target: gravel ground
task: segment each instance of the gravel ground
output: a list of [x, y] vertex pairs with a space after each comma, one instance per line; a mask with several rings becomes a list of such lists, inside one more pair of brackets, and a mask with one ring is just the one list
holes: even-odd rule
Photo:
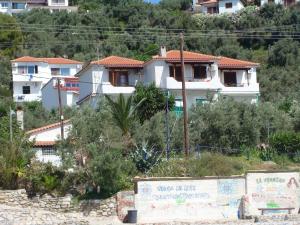
[[[118, 225], [122, 224], [117, 217], [106, 217], [108, 218], [99, 217], [83, 216], [82, 213], [59, 213], [51, 212], [34, 208], [28, 208], [12, 207], [0, 204], [0, 225]], [[214, 222], [195, 222], [193, 223], [181, 222], [163, 223], [158, 225], [191, 225], [189, 224], [198, 225], [264, 225], [300, 225], [300, 215], [298, 216], [290, 216], [286, 217], [282, 216], [260, 217], [256, 223], [254, 220], [224, 221]], [[153, 224], [147, 224], [150, 225], [155, 225]]]

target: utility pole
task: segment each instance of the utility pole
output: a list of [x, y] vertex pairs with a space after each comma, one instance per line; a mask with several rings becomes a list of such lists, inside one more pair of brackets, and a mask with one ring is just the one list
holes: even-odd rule
[[62, 106], [61, 97], [61, 88], [60, 90], [61, 86], [60, 88], [61, 81], [60, 83], [60, 78], [57, 78], [57, 87], [58, 93], [59, 109], [60, 118], [61, 134], [61, 140], [64, 140], [64, 119]]
[[169, 98], [169, 92], [167, 89], [166, 94], [166, 109], [165, 113], [166, 117], [166, 137], [167, 135], [166, 140], [167, 144], [166, 149], [166, 156], [167, 160], [169, 160], [170, 154], [170, 138], [169, 121], [168, 115], [169, 111], [169, 102], [168, 104]]
[[180, 35], [180, 55], [181, 65], [182, 83], [182, 92], [183, 104], [184, 122], [184, 139], [185, 155], [187, 159], [189, 155], [189, 145], [188, 128], [188, 116], [187, 111], [186, 96], [185, 77], [184, 58], [183, 54], [184, 54], [183, 48], [184, 44], [184, 37], [182, 32]]
[[9, 109], [9, 119], [10, 133], [10, 141], [12, 145], [13, 139], [13, 135], [12, 120], [12, 115], [13, 115], [11, 107]]

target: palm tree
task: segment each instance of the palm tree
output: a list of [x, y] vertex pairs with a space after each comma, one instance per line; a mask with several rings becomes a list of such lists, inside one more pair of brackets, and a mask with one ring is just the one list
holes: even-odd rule
[[131, 96], [127, 98], [124, 97], [121, 93], [115, 101], [110, 97], [111, 96], [105, 95], [105, 96], [110, 106], [110, 110], [112, 114], [113, 119], [116, 125], [117, 126], [121, 129], [125, 144], [126, 147], [130, 147], [134, 146], [133, 143], [130, 132], [130, 128], [132, 124], [136, 117], [136, 113], [137, 109], [145, 99], [143, 99], [136, 104], [133, 103], [133, 97]]

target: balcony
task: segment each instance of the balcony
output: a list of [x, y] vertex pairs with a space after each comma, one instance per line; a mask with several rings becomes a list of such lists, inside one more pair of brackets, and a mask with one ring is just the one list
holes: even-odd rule
[[221, 93], [228, 94], [258, 94], [259, 92], [259, 83], [251, 83], [249, 84], [245, 83], [241, 83], [243, 84], [226, 85], [226, 86], [222, 84]]
[[37, 101], [41, 101], [42, 97], [41, 95], [37, 94], [19, 94], [12, 96], [14, 97], [14, 101], [17, 102], [24, 102]]
[[[198, 90], [205, 89], [203, 90], [212, 89], [219, 89], [220, 87], [220, 83], [219, 83], [215, 80], [205, 79], [207, 80], [186, 80], [185, 85], [186, 83], [186, 89], [189, 90]], [[167, 77], [166, 80], [166, 89], [174, 90], [178, 90], [182, 89], [182, 82], [176, 80], [172, 77]]]
[[100, 89], [100, 93], [107, 94], [131, 94], [135, 91], [135, 87], [131, 86], [114, 86], [109, 82], [103, 82], [99, 88]]
[[46, 77], [46, 75], [32, 74], [25, 74], [13, 73], [13, 82], [29, 82], [27, 81], [32, 82], [46, 82], [51, 78], [50, 76], [48, 80]]

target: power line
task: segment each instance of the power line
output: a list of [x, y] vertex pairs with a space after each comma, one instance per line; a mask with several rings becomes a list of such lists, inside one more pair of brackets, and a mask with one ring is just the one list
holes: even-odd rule
[[[48, 25], [48, 23], [46, 28], [44, 24], [31, 24], [21, 23], [17, 24], [13, 23], [2, 23], [0, 26], [5, 27], [5, 26], [10, 27], [13, 25], [20, 25], [20, 28], [24, 27], [39, 28], [46, 29], [57, 28], [61, 28], [65, 30], [68, 29], [78, 30], [78, 28], [82, 28], [87, 29], [87, 28], [100, 29], [105, 29], [110, 31], [115, 30], [126, 31], [133, 30], [137, 30], [158, 31], [163, 31], [182, 32], [186, 33], [188, 31], [199, 32], [199, 30], [190, 29], [174, 28], [170, 28], [148, 27], [140, 27], [136, 28], [132, 27], [124, 27], [102, 26], [98, 26], [76, 25]], [[300, 24], [290, 24], [292, 25], [271, 26], [265, 26], [257, 28], [237, 29], [230, 29], [226, 30], [231, 32], [235, 31], [239, 32], [252, 31], [258, 31], [262, 29], [267, 29], [295, 27], [300, 26]], [[219, 31], [225, 29], [212, 29], [208, 30], [200, 29], [200, 32]]]

